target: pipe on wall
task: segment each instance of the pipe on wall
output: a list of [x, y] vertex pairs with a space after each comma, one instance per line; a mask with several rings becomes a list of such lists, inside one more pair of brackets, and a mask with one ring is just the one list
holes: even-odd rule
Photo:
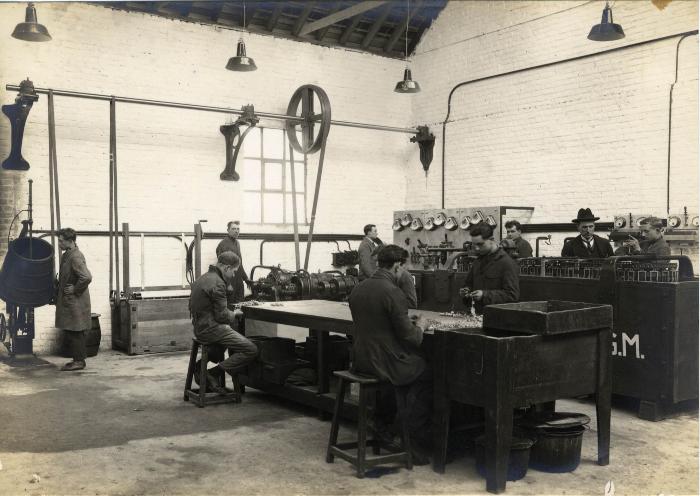
[[[565, 63], [572, 62], [610, 53], [621, 51], [649, 44], [675, 38], [679, 36], [683, 38], [698, 34], [698, 30], [683, 32], [634, 43], [588, 54], [581, 55], [547, 63], [514, 70], [470, 80], [459, 83], [453, 87], [448, 96], [447, 108], [447, 114], [442, 124], [442, 152], [441, 163], [442, 167], [441, 178], [441, 208], [445, 209], [445, 154], [446, 132], [446, 124], [448, 123], [451, 111], [451, 103], [453, 95], [457, 89], [472, 84], [498, 78], [530, 71], [554, 66]], [[670, 146], [670, 124], [669, 126], [669, 148]]]

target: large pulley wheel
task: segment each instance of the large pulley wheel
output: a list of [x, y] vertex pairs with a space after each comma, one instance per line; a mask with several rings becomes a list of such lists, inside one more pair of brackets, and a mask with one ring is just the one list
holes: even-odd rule
[[[331, 123], [331, 108], [329, 98], [323, 89], [314, 85], [303, 85], [296, 90], [289, 103], [286, 114], [291, 117], [301, 117], [303, 121], [288, 120], [286, 124], [286, 130], [289, 141], [295, 151], [305, 154], [315, 153], [321, 149], [329, 132]], [[298, 135], [299, 127], [301, 132], [301, 143]]]

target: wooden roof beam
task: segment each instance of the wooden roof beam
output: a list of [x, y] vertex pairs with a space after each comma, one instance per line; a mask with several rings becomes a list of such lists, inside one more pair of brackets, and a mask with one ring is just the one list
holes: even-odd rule
[[292, 36], [299, 36], [299, 34], [315, 5], [316, 2], [310, 1], [305, 4], [303, 9], [292, 30]]
[[389, 2], [386, 0], [366, 0], [347, 8], [310, 23], [307, 23], [300, 31], [299, 36], [303, 36], [310, 33], [339, 22], [343, 20], [373, 9]]
[[269, 20], [267, 24], [267, 31], [273, 31], [274, 27], [275, 27], [282, 12], [284, 7], [284, 3], [280, 2], [275, 7]]
[[377, 34], [387, 18], [392, 7], [391, 3], [388, 3], [383, 9], [380, 15], [375, 21], [361, 43], [362, 49], [367, 49], [370, 45], [374, 38]]
[[405, 32], [407, 37], [409, 32], [406, 32], [406, 27], [407, 24], [411, 25], [410, 24], [411, 19], [415, 16], [416, 12], [421, 8], [422, 0], [415, 0], [414, 4], [411, 9], [403, 19], [402, 22], [396, 25], [391, 35], [384, 48], [385, 53], [391, 52], [403, 32]]

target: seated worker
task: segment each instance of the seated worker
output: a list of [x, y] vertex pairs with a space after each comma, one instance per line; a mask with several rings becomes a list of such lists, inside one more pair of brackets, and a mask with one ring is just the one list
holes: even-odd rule
[[[224, 251], [218, 255], [217, 264], [209, 266], [209, 271], [198, 278], [192, 285], [189, 307], [194, 327], [194, 334], [197, 339], [207, 344], [217, 344], [229, 349], [230, 356], [209, 370], [207, 387], [216, 392], [221, 392], [213, 372], [220, 372], [217, 368], [228, 373], [233, 377], [256, 358], [258, 351], [256, 345], [232, 328], [236, 320], [236, 313], [227, 308], [227, 287], [235, 277], [240, 265], [240, 258], [231, 251]], [[198, 372], [195, 377], [199, 376]]]
[[[533, 251], [529, 242], [522, 238], [522, 228], [520, 222], [516, 220], [509, 220], [505, 225], [507, 233], [507, 239], [502, 241], [508, 241], [512, 242], [512, 251], [508, 253], [514, 258], [525, 258], [533, 256]], [[507, 247], [502, 245], [508, 252]], [[507, 244], [510, 246], [511, 242]]]
[[595, 228], [595, 222], [600, 218], [594, 216], [589, 208], [584, 209], [582, 207], [578, 212], [577, 218], [571, 221], [577, 225], [577, 229], [580, 235], [564, 243], [561, 254], [562, 257], [588, 258], [605, 258], [613, 255], [614, 253], [609, 241], [594, 234]]
[[387, 244], [378, 251], [378, 267], [374, 274], [354, 288], [348, 301], [354, 323], [353, 344], [353, 372], [370, 374], [390, 383], [402, 394], [406, 394], [408, 402], [408, 425], [415, 465], [428, 464], [432, 402], [432, 374], [420, 349], [426, 323], [421, 315], [414, 322], [408, 315], [407, 299], [397, 284], [398, 271], [404, 256], [402, 247]]
[[623, 246], [629, 247], [630, 253], [634, 255], [643, 254], [662, 256], [671, 256], [670, 248], [663, 236], [663, 231], [664, 227], [661, 219], [654, 217], [650, 217], [643, 220], [640, 226], [642, 235], [644, 239], [641, 243], [636, 239], [632, 237], [628, 240], [624, 241]]
[[398, 287], [400, 288], [405, 295], [408, 301], [408, 307], [412, 309], [417, 309], [417, 297], [415, 284], [413, 276], [405, 267], [409, 256], [409, 252], [402, 248], [402, 258], [398, 273], [397, 282]]
[[486, 223], [482, 222], [472, 226], [469, 230], [473, 247], [478, 255], [467, 274], [464, 288], [459, 289], [465, 304], [470, 305], [469, 299], [474, 300], [476, 313], [481, 314], [484, 306], [499, 303], [517, 302], [519, 298], [519, 266], [495, 241], [493, 235], [493, 227]]

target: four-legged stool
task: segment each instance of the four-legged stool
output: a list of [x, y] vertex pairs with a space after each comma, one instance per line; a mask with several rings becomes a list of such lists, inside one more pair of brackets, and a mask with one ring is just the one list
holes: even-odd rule
[[[413, 468], [407, 424], [405, 420], [406, 408], [404, 395], [397, 395], [397, 406], [401, 420], [402, 432], [402, 445], [399, 449], [376, 438], [367, 441], [367, 413], [369, 396], [375, 394], [383, 383], [375, 377], [364, 375], [359, 375], [346, 370], [333, 372], [339, 379], [335, 405], [326, 458], [326, 463], [333, 463], [335, 455], [356, 466], [358, 478], [363, 478], [366, 470], [371, 467], [383, 464], [397, 462], [404, 462], [408, 470]], [[359, 383], [358, 424], [358, 440], [353, 442], [338, 443], [339, 424], [344, 402], [346, 388], [349, 383]], [[366, 446], [371, 446], [375, 456], [366, 457]], [[380, 455], [381, 449], [385, 449], [389, 454]]]
[[[202, 408], [207, 405], [232, 402], [241, 403], [241, 387], [236, 378], [232, 378], [233, 388], [226, 387], [226, 374], [222, 371], [217, 378], [220, 386], [225, 389], [226, 393], [207, 392], [207, 369], [209, 357], [209, 346], [193, 337], [191, 352], [187, 374], [183, 400], [186, 401], [192, 400], [198, 407]], [[192, 384], [194, 376], [198, 352], [201, 346], [201, 364], [199, 374], [199, 388], [192, 388]]]

